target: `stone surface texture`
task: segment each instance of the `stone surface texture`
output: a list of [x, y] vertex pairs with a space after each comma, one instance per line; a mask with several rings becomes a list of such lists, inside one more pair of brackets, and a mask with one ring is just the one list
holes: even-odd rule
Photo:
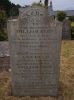
[[62, 29], [61, 25], [58, 21], [52, 20], [51, 22], [51, 18], [49, 16], [46, 8], [40, 7], [34, 6], [36, 7], [28, 7], [25, 9], [19, 11], [21, 11], [19, 16], [18, 19], [9, 20], [8, 23], [8, 28], [10, 47], [10, 55], [11, 62], [10, 60], [12, 72], [12, 91], [13, 95], [20, 96], [49, 96], [47, 95], [56, 96], [58, 93], [59, 80], [60, 66], [60, 53], [61, 47]]

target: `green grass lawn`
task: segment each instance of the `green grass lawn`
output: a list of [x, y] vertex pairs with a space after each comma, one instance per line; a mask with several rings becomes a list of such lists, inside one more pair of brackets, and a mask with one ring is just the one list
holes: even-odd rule
[[11, 87], [10, 89], [11, 85], [11, 81], [10, 83], [11, 78], [9, 73], [8, 72], [4, 72], [0, 73], [0, 100], [74, 100], [74, 41], [62, 41], [61, 55], [61, 59], [60, 72], [60, 85], [59, 83], [60, 87], [60, 93], [59, 91], [60, 95], [56, 98], [57, 97], [48, 97], [50, 96], [46, 97], [15, 97], [10, 95]]

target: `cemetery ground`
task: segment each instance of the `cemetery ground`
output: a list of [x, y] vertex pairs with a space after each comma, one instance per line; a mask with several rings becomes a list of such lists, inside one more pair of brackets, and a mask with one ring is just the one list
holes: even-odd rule
[[0, 73], [0, 100], [74, 100], [74, 41], [64, 41], [62, 42], [61, 57], [61, 61], [60, 76], [60, 83], [59, 92], [59, 96], [57, 97], [15, 97], [11, 95], [11, 80], [10, 73], [5, 71], [1, 72]]

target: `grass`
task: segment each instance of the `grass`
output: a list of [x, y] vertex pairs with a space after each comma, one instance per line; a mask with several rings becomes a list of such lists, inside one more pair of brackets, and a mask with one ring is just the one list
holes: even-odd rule
[[57, 98], [53, 97], [48, 97], [50, 96], [46, 97], [18, 97], [10, 96], [11, 91], [10, 84], [10, 78], [11, 80], [10, 75], [8, 72], [4, 72], [0, 73], [0, 100], [74, 100], [74, 41], [63, 41], [62, 43], [61, 56], [61, 60], [60, 75], [60, 94]]
[[61, 88], [62, 88], [64, 100], [74, 100], [74, 41], [63, 41], [62, 44], [61, 60], [61, 68], [60, 72], [61, 70], [60, 76]]

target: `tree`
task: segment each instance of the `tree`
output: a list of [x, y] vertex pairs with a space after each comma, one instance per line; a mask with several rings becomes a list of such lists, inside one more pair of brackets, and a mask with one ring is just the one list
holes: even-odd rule
[[18, 16], [19, 14], [19, 9], [21, 6], [20, 5], [16, 5], [12, 3], [11, 6], [10, 12], [10, 16]]
[[7, 16], [10, 17], [11, 16], [11, 12], [13, 16], [17, 16], [19, 11], [18, 9], [20, 6], [21, 5], [16, 5], [12, 3], [8, 0], [0, 0], [0, 9], [5, 11]]
[[63, 21], [66, 17], [67, 16], [65, 12], [63, 11], [59, 11], [57, 14], [57, 18], [59, 21]]
[[74, 16], [70, 16], [69, 19], [69, 20], [74, 22]]
[[4, 10], [0, 10], [0, 30], [2, 30], [2, 28], [3, 28], [7, 18], [6, 15], [5, 11]]
[[0, 9], [4, 10], [5, 12], [6, 10], [6, 13], [9, 17], [9, 13], [11, 8], [11, 2], [8, 0], [0, 0]]
[[20, 5], [16, 5], [12, 3], [8, 0], [0, 0], [0, 41], [5, 40], [7, 40], [6, 25], [6, 21], [8, 17], [13, 16], [18, 16], [19, 10], [17, 9], [21, 6]]
[[7, 32], [6, 34], [4, 30], [0, 30], [0, 41], [4, 41], [8, 40], [8, 37]]
[[48, 0], [45, 0], [45, 7], [48, 7]]
[[6, 15], [6, 14], [4, 10], [0, 10], [0, 41], [7, 40], [7, 35], [4, 30], [4, 26], [6, 22], [6, 18], [7, 20]]

